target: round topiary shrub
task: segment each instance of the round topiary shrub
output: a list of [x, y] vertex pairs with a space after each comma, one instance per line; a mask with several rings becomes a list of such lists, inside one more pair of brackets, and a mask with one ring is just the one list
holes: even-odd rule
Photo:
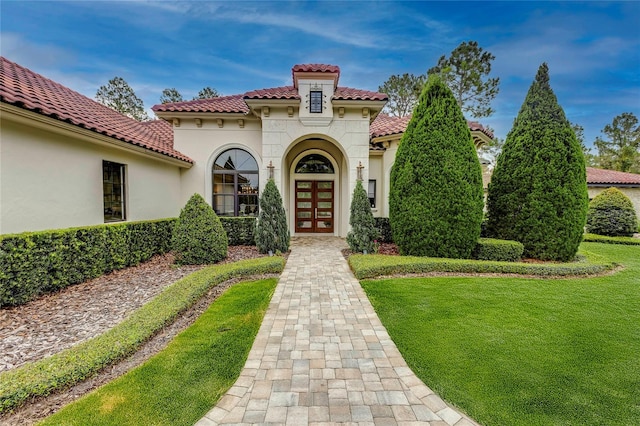
[[182, 210], [173, 230], [172, 241], [172, 248], [175, 253], [175, 263], [180, 264], [204, 264], [215, 263], [227, 257], [228, 243], [227, 235], [217, 215], [210, 205], [198, 194], [194, 194]]
[[255, 230], [255, 237], [256, 245], [260, 253], [269, 253], [285, 252], [289, 251], [290, 235], [286, 220], [286, 214], [283, 205], [282, 199], [273, 179], [269, 179], [264, 189], [260, 198], [260, 211]]
[[374, 241], [378, 238], [378, 234], [367, 194], [360, 180], [358, 180], [353, 195], [350, 210], [350, 220], [351, 230], [348, 232], [346, 240], [352, 252], [357, 253], [372, 253], [374, 249]]
[[608, 236], [632, 236], [638, 226], [637, 219], [634, 207], [631, 201], [626, 195], [616, 188], [612, 187], [607, 189], [595, 197], [589, 204], [587, 215], [586, 231], [590, 233]]

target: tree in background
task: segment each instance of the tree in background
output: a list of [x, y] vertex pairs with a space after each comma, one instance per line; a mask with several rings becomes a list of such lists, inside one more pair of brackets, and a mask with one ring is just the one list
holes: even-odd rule
[[586, 166], [592, 166], [596, 165], [595, 161], [595, 156], [591, 153], [591, 148], [587, 147], [585, 143], [584, 132], [584, 127], [576, 123], [570, 123], [572, 128], [573, 129], [577, 139], [581, 146]]
[[277, 252], [287, 252], [289, 249], [290, 235], [286, 220], [286, 216], [281, 197], [273, 179], [269, 179], [261, 195], [259, 204], [260, 210], [256, 225], [255, 236], [256, 244], [260, 253]]
[[145, 121], [150, 119], [145, 111], [143, 101], [135, 95], [134, 91], [123, 78], [116, 76], [105, 85], [100, 87], [96, 93], [96, 100], [102, 104], [111, 108], [129, 117], [139, 121]]
[[598, 151], [596, 159], [598, 166], [607, 169], [625, 172], [640, 173], [640, 126], [638, 126], [638, 118], [632, 113], [626, 112], [616, 116], [611, 124], [607, 124], [602, 131], [608, 140], [597, 137], [594, 144]]
[[227, 255], [228, 247], [228, 239], [225, 231], [218, 217], [212, 208], [197, 192], [189, 200], [182, 210], [173, 230], [172, 243], [172, 249], [175, 253], [175, 260], [177, 264], [205, 264], [214, 263], [224, 259]]
[[637, 229], [637, 219], [635, 210], [632, 202], [627, 196], [615, 187], [611, 187], [597, 195], [589, 204], [587, 215], [586, 231], [590, 233], [609, 236], [632, 236]]
[[402, 117], [411, 115], [420, 95], [426, 79], [424, 75], [415, 75], [406, 73], [402, 75], [393, 75], [378, 88], [379, 92], [385, 93], [389, 96], [389, 100], [385, 108], [391, 116]]
[[549, 84], [548, 66], [544, 62], [540, 67], [511, 130], [508, 134], [503, 149], [493, 173], [488, 192], [488, 218], [487, 229], [489, 236], [503, 239], [520, 241], [525, 247], [525, 256], [545, 260], [569, 261], [574, 258], [582, 238], [588, 201], [585, 166], [582, 150], [574, 132]]
[[467, 122], [451, 91], [438, 76], [429, 77], [419, 101], [400, 143], [391, 172], [389, 203], [390, 209], [390, 220], [394, 241], [403, 255], [410, 255], [461, 258], [469, 258], [479, 238], [483, 212], [483, 193], [481, 169]]
[[220, 96], [220, 93], [215, 89], [208, 86], [200, 90], [197, 96], [193, 98], [193, 100], [202, 99], [206, 99], [215, 98]]
[[160, 98], [160, 102], [163, 104], [178, 102], [182, 102], [183, 101], [183, 97], [182, 96], [176, 88], [165, 88], [162, 93], [161, 97]]
[[457, 102], [464, 113], [468, 113], [473, 117], [479, 118], [491, 116], [494, 111], [489, 105], [499, 91], [499, 78], [487, 78], [491, 71], [491, 64], [495, 56], [485, 51], [475, 41], [463, 42], [451, 52], [451, 57], [441, 56], [436, 65], [427, 71], [427, 75], [438, 74], [452, 91]]
[[378, 232], [376, 228], [367, 193], [361, 183], [358, 179], [353, 194], [350, 209], [350, 220], [351, 230], [348, 232], [346, 240], [352, 252], [357, 253], [364, 253], [362, 252], [372, 253], [374, 249], [374, 242], [378, 237]]

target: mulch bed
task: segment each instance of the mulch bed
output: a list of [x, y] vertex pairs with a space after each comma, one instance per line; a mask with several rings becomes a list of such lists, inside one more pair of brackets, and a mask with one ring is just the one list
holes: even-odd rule
[[[204, 266], [177, 266], [173, 264], [173, 254], [158, 255], [142, 264], [110, 273], [84, 283], [68, 287], [57, 293], [45, 295], [33, 301], [21, 306], [0, 309], [0, 372], [46, 357], [103, 333], [123, 320], [126, 315], [150, 300], [172, 283]], [[62, 391], [43, 398], [37, 398], [20, 407], [13, 414], [0, 414], [0, 425], [26, 425], [35, 423], [88, 392], [124, 374], [163, 349], [179, 333], [190, 325], [227, 289], [240, 280], [231, 280], [215, 287], [204, 297], [179, 317], [174, 323], [160, 331], [130, 357], [104, 370], [92, 378]], [[255, 246], [230, 246], [224, 263], [261, 257]]]

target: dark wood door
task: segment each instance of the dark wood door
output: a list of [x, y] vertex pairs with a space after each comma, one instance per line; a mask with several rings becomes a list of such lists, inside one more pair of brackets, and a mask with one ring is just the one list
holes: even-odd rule
[[295, 232], [321, 233], [334, 233], [334, 181], [295, 181], [295, 219], [296, 221]]

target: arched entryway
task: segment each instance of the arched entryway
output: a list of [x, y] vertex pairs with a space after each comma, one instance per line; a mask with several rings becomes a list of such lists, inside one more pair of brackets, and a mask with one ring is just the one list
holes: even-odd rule
[[336, 205], [336, 168], [325, 152], [320, 151], [312, 152], [308, 151], [299, 155], [294, 162], [293, 172], [294, 194], [294, 223], [296, 233], [334, 233], [335, 227]]

